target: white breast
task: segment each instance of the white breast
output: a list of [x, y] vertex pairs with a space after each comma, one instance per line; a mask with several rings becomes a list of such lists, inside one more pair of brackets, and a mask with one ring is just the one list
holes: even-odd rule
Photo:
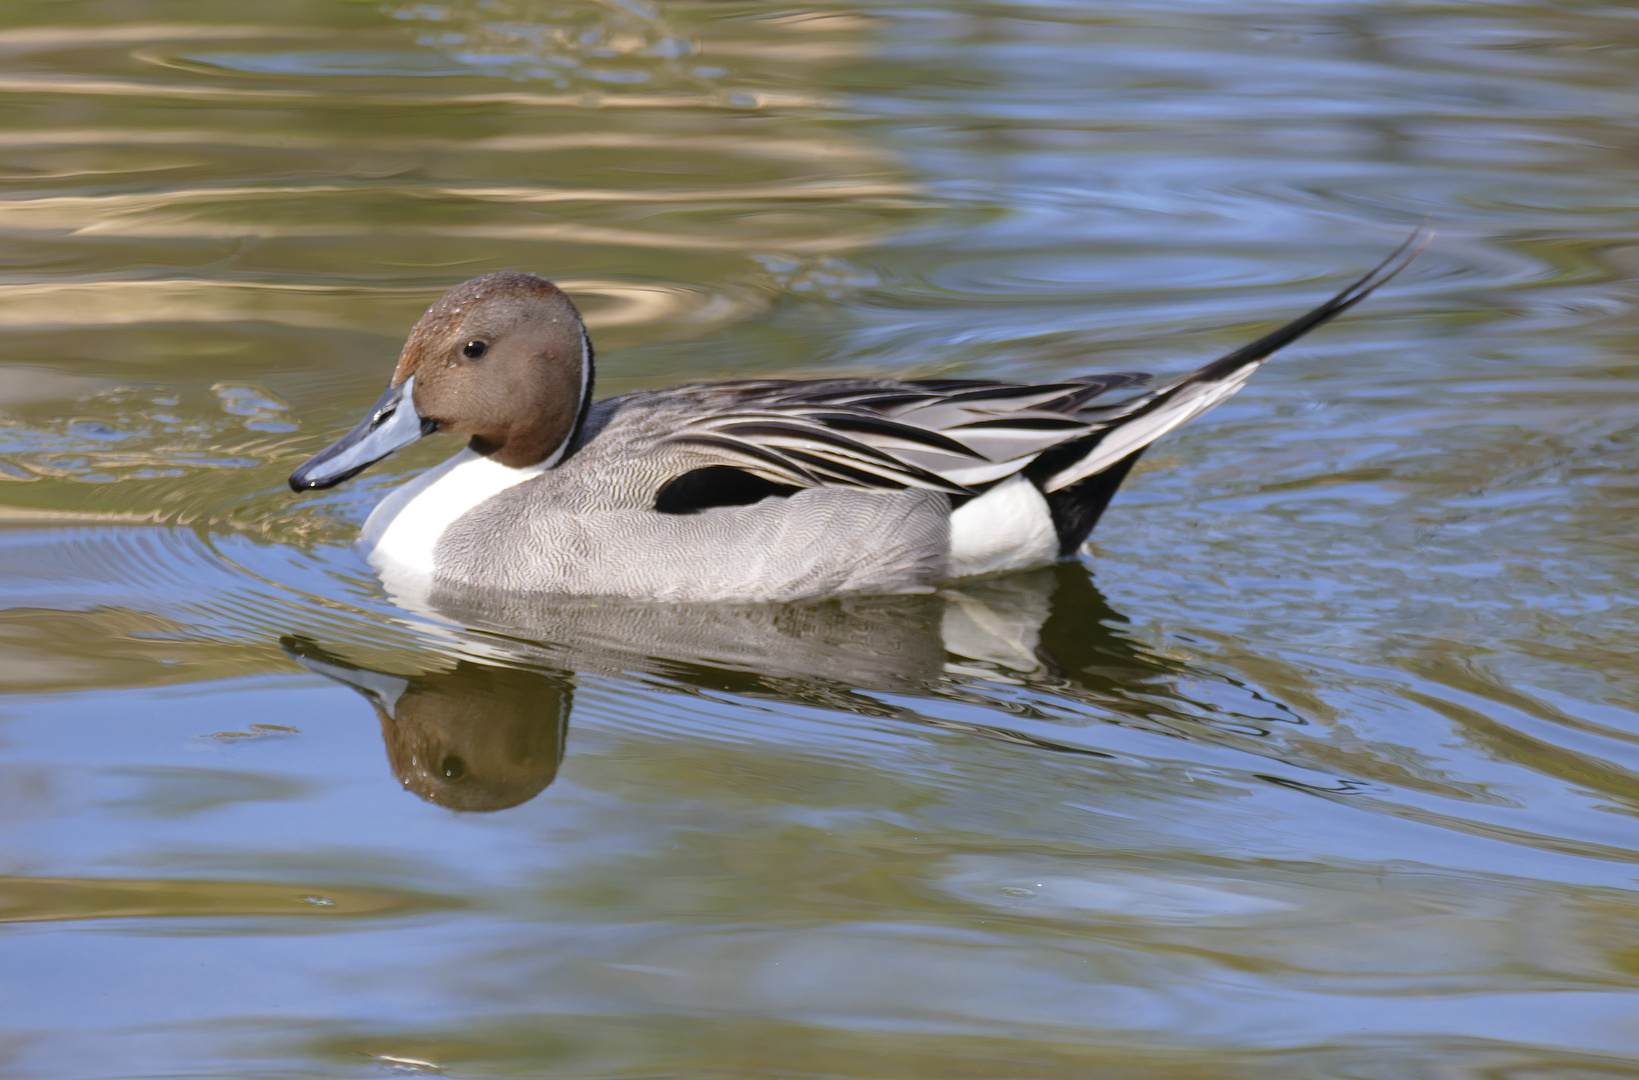
[[959, 508], [950, 516], [951, 546], [947, 571], [952, 578], [1015, 571], [1048, 564], [1056, 560], [1059, 542], [1045, 498], [1030, 480], [1016, 474]]
[[473, 508], [503, 490], [540, 474], [546, 463], [520, 468], [504, 466], [467, 448], [451, 459], [394, 490], [374, 509], [361, 532], [359, 542], [368, 549], [369, 560], [377, 570], [431, 576], [434, 548], [448, 526]]

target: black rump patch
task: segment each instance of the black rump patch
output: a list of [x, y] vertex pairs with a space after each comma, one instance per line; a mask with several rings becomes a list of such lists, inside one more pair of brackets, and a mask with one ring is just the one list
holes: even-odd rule
[[1108, 468], [1067, 487], [1044, 494], [1060, 543], [1060, 558], [1071, 558], [1092, 532], [1117, 490], [1145, 449], [1140, 448]]
[[1049, 448], [1023, 469], [1023, 475], [1043, 491], [1060, 544], [1060, 558], [1070, 558], [1090, 535], [1118, 489], [1146, 448], [1142, 447], [1102, 471], [1056, 491], [1045, 491], [1045, 483], [1055, 473], [1091, 453], [1108, 432], [1097, 432], [1083, 439]]
[[788, 497], [800, 490], [795, 486], [779, 484], [733, 466], [713, 465], [690, 471], [666, 483], [655, 496], [655, 511], [669, 514], [691, 514], [715, 507], [751, 505], [771, 496]]

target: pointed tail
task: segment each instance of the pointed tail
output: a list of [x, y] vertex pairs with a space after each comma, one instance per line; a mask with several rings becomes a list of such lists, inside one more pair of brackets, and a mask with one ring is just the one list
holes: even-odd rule
[[1156, 389], [1129, 412], [1110, 419], [1108, 429], [1088, 439], [1088, 452], [1045, 479], [1042, 487], [1049, 493], [1060, 491], [1107, 470], [1140, 451], [1149, 444], [1235, 393], [1249, 378], [1263, 360], [1304, 335], [1349, 310], [1403, 270], [1427, 245], [1435, 235], [1420, 227], [1378, 266], [1316, 308], [1266, 335]]

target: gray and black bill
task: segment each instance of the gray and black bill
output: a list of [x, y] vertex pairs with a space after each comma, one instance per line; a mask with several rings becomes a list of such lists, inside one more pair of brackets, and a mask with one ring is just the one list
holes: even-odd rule
[[397, 386], [388, 388], [363, 420], [338, 441], [299, 467], [289, 478], [289, 485], [295, 492], [332, 487], [352, 477], [373, 463], [435, 431], [438, 422], [420, 417], [415, 408], [413, 397], [414, 376]]

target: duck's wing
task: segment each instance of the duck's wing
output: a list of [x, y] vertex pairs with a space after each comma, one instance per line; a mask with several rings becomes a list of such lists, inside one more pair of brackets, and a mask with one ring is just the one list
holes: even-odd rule
[[1100, 418], [1082, 413], [1088, 401], [1107, 391], [1144, 382], [1147, 374], [1127, 372], [1073, 378], [1059, 383], [1033, 385], [967, 380], [739, 384], [718, 409], [694, 415], [663, 441], [704, 449], [774, 483], [796, 487], [843, 486], [877, 489], [925, 488], [966, 496], [1022, 469], [1046, 449], [1096, 433]]
[[1154, 441], [1236, 392], [1267, 356], [1358, 304], [1407, 265], [1420, 251], [1421, 229], [1377, 267], [1316, 308], [1267, 335], [1153, 391], [1107, 405], [1098, 400], [1106, 393], [1144, 383], [1150, 376], [1136, 372], [1098, 374], [1033, 385], [977, 380], [784, 382], [760, 381], [701, 387], [695, 410], [661, 441], [708, 451], [712, 456], [784, 488], [840, 486], [874, 489], [926, 488], [969, 497], [1021, 471], [1048, 494], [1072, 487], [1133, 457]]

